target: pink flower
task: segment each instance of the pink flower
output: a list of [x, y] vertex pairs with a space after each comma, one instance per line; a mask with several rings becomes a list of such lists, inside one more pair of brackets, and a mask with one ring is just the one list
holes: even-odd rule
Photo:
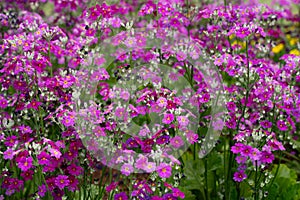
[[148, 162], [144, 168], [143, 169], [148, 173], [150, 173], [156, 170], [156, 164], [153, 162]]
[[83, 168], [79, 166], [75, 165], [77, 164], [72, 163], [71, 165], [67, 167], [68, 172], [72, 175], [76, 176], [80, 176], [78, 175], [82, 174], [83, 170]]
[[283, 131], [287, 131], [288, 130], [288, 126], [286, 124], [283, 120], [278, 120], [277, 122], [277, 126], [279, 130]]
[[157, 168], [156, 170], [159, 176], [159, 177], [164, 178], [168, 178], [170, 177], [172, 173], [172, 169], [170, 165], [169, 167], [169, 165], [165, 163], [161, 163]]
[[260, 161], [263, 163], [272, 163], [275, 158], [273, 154], [270, 152], [266, 151], [262, 151], [260, 155]]
[[59, 159], [61, 156], [62, 155], [60, 151], [54, 148], [51, 148], [50, 150], [51, 156], [55, 157], [55, 158]]
[[166, 113], [168, 114], [165, 114], [163, 120], [161, 121], [165, 124], [170, 124], [174, 119], [174, 115], [170, 113]]
[[237, 182], [242, 182], [245, 178], [246, 180], [247, 176], [242, 169], [241, 171], [235, 172], [234, 175], [233, 179]]
[[193, 143], [197, 142], [198, 138], [198, 134], [196, 134], [192, 131], [188, 131], [188, 133], [186, 135], [187, 139], [190, 144], [195, 144]]
[[174, 137], [170, 140], [170, 144], [174, 147], [177, 148], [179, 148], [184, 145], [184, 142], [180, 136], [176, 136]]
[[38, 187], [38, 194], [40, 197], [44, 197], [46, 192], [47, 192], [47, 190], [46, 185], [42, 184], [42, 185]]
[[175, 197], [179, 197], [183, 199], [184, 199], [185, 195], [184, 193], [177, 188], [172, 188], [172, 195]]
[[186, 127], [189, 123], [189, 119], [185, 116], [178, 116], [177, 119], [178, 122], [181, 127]]
[[159, 107], [165, 107], [167, 105], [167, 101], [164, 97], [160, 97], [156, 102]]
[[69, 183], [68, 176], [64, 175], [58, 175], [55, 179], [55, 183], [58, 188], [62, 190], [67, 186], [69, 185]]
[[29, 170], [32, 166], [32, 161], [33, 161], [32, 157], [22, 157], [18, 163], [18, 167], [23, 171], [25, 171]]
[[178, 52], [176, 55], [177, 60], [180, 61], [184, 61], [187, 57], [187, 55], [183, 52]]
[[133, 172], [133, 168], [131, 164], [127, 163], [123, 164], [125, 165], [122, 165], [121, 169], [121, 173], [127, 176], [128, 176]]
[[15, 154], [15, 152], [11, 149], [10, 148], [6, 150], [3, 154], [3, 158], [6, 160], [12, 160]]
[[49, 163], [50, 155], [43, 151], [37, 156], [38, 160], [38, 163], [41, 165], [47, 165]]

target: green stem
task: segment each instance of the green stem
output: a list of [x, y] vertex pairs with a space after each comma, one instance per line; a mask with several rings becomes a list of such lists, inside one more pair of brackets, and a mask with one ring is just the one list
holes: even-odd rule
[[208, 192], [208, 171], [207, 158], [208, 160], [207, 155], [204, 159], [205, 169], [205, 198], [208, 200], [209, 199]]
[[257, 179], [258, 171], [258, 165], [256, 160], [255, 163], [255, 180], [254, 184], [255, 182], [254, 195], [254, 199], [257, 200], [258, 200], [258, 194], [257, 187], [258, 183]]

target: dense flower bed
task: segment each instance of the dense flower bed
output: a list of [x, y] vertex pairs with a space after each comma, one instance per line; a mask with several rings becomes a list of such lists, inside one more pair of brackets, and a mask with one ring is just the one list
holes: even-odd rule
[[133, 1], [52, 0], [12, 1], [1, 1], [0, 14], [1, 31], [0, 100], [0, 123], [1, 154], [0, 199], [113, 199], [117, 200], [136, 199], [166, 200], [175, 199], [300, 199], [299, 167], [300, 93], [300, 26], [300, 17], [295, 10], [299, 7], [300, 1], [273, 1], [272, 6], [252, 1], [248, 3], [237, 2], [202, 2], [178, 0]]

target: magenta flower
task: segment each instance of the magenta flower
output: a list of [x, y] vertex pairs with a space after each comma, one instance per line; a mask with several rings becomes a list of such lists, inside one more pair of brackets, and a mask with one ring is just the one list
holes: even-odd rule
[[122, 165], [121, 169], [121, 173], [127, 176], [128, 176], [133, 172], [133, 168], [131, 164], [127, 163], [123, 164], [125, 165]]
[[22, 157], [18, 163], [18, 167], [23, 171], [25, 171], [29, 170], [32, 166], [32, 161], [33, 161], [32, 157]]
[[180, 61], [184, 61], [187, 57], [186, 53], [182, 52], [178, 52], [176, 55], [177, 60]]
[[122, 193], [115, 194], [114, 199], [115, 200], [128, 200], [128, 198], [125, 192], [120, 192]]
[[241, 182], [247, 178], [247, 176], [243, 170], [237, 172], [236, 173], [235, 171], [233, 179], [237, 182]]
[[263, 128], [268, 129], [266, 128], [271, 128], [272, 126], [272, 122], [271, 122], [267, 120], [263, 120], [265, 121], [261, 121], [260, 124]]
[[251, 155], [253, 150], [253, 148], [252, 147], [248, 145], [244, 145], [242, 148], [241, 155], [246, 157]]
[[240, 143], [236, 143], [235, 145], [231, 147], [231, 151], [235, 154], [241, 153], [242, 150], [244, 146], [244, 144]]
[[174, 115], [170, 113], [166, 113], [168, 114], [165, 114], [163, 120], [161, 121], [165, 124], [170, 124], [174, 119]]
[[282, 131], [287, 131], [288, 130], [288, 126], [286, 124], [283, 120], [278, 120], [276, 124], [277, 124], [278, 129]]
[[167, 101], [164, 97], [160, 97], [156, 102], [159, 107], [166, 107], [167, 105]]
[[32, 179], [34, 172], [32, 170], [28, 170], [21, 173], [22, 178], [23, 176], [24, 181], [31, 180], [32, 180]]
[[45, 165], [49, 164], [50, 155], [43, 151], [37, 156], [38, 162], [40, 165]]
[[15, 154], [15, 152], [11, 149], [10, 148], [6, 150], [3, 154], [3, 158], [6, 160], [12, 160]]
[[177, 135], [178, 136], [173, 137], [170, 141], [170, 143], [173, 147], [178, 148], [179, 148], [184, 145], [184, 142], [181, 137]]
[[172, 169], [171, 166], [165, 163], [161, 163], [157, 168], [156, 170], [159, 176], [159, 177], [164, 178], [168, 178], [170, 177], [172, 173]]
[[40, 197], [44, 197], [46, 192], [47, 192], [47, 190], [46, 185], [42, 184], [42, 185], [38, 187], [38, 194]]
[[184, 199], [185, 198], [185, 194], [177, 188], [172, 188], [172, 194], [174, 197], [178, 197]]
[[188, 131], [188, 133], [186, 135], [187, 139], [190, 144], [195, 144], [193, 143], [197, 142], [198, 138], [198, 134], [196, 134], [192, 131]]
[[50, 151], [51, 155], [52, 156], [58, 159], [60, 158], [62, 154], [61, 153], [60, 151], [54, 148], [52, 148], [48, 151]]
[[271, 153], [273, 152], [266, 151], [262, 151], [260, 155], [260, 161], [263, 163], [272, 163], [275, 158], [273, 154]]
[[83, 168], [79, 166], [75, 165], [77, 164], [72, 163], [71, 165], [67, 167], [68, 172], [72, 175], [76, 176], [80, 176], [78, 175], [82, 174], [83, 170]]
[[62, 190], [67, 186], [69, 185], [69, 183], [68, 176], [64, 175], [58, 175], [55, 179], [55, 183], [58, 188]]

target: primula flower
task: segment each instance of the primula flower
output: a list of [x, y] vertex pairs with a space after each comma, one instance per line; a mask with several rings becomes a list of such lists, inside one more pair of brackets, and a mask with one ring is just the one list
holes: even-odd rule
[[237, 182], [241, 182], [247, 178], [247, 176], [244, 171], [240, 170], [242, 171], [235, 172], [234, 175], [233, 179]]
[[173, 147], [178, 148], [179, 148], [184, 145], [184, 142], [181, 137], [177, 135], [178, 136], [173, 137], [170, 141], [170, 143]]
[[121, 169], [121, 173], [127, 176], [129, 176], [133, 171], [134, 170], [131, 164], [127, 163], [126, 163], [122, 165]]
[[69, 181], [68, 190], [69, 190], [73, 192], [77, 190], [78, 190], [78, 186], [79, 182], [75, 177], [76, 176], [69, 176]]
[[71, 165], [67, 167], [68, 172], [72, 175], [76, 176], [80, 176], [78, 175], [82, 174], [83, 170], [83, 168], [79, 166], [75, 165], [77, 164], [72, 163]]
[[15, 152], [11, 149], [10, 148], [6, 150], [3, 154], [3, 158], [6, 160], [12, 160], [15, 154]]
[[165, 114], [163, 120], [161, 121], [165, 124], [170, 124], [174, 119], [174, 115], [170, 113], [166, 113], [168, 114]]
[[184, 199], [185, 195], [184, 193], [177, 188], [172, 188], [172, 195], [175, 197], [179, 197], [183, 199]]
[[158, 106], [163, 108], [164, 107], [167, 105], [167, 101], [164, 97], [160, 97], [156, 102]]
[[278, 120], [276, 124], [277, 124], [278, 129], [282, 131], [287, 131], [288, 130], [288, 126], [286, 124], [283, 120]]
[[61, 153], [60, 151], [54, 148], [52, 148], [48, 151], [50, 151], [51, 155], [52, 156], [58, 159], [60, 158], [62, 154]]
[[58, 175], [55, 179], [55, 183], [58, 188], [62, 190], [67, 186], [69, 185], [69, 183], [68, 176], [64, 175]]
[[32, 163], [33, 161], [32, 157], [22, 157], [18, 163], [18, 167], [23, 171], [27, 171], [28, 170], [32, 167]]
[[271, 152], [267, 151], [262, 151], [260, 154], [260, 161], [263, 163], [272, 163], [275, 158], [273, 154]]
[[182, 127], [186, 127], [189, 123], [189, 119], [185, 116], [178, 116], [177, 118], [178, 124]]
[[148, 162], [143, 169], [144, 170], [148, 173], [151, 173], [156, 170], [156, 163], [152, 162]]
[[114, 200], [128, 200], [128, 198], [125, 192], [122, 192], [114, 195]]
[[166, 135], [162, 135], [164, 136], [160, 136], [156, 141], [157, 144], [167, 144], [169, 141], [170, 140], [170, 136]]
[[50, 155], [43, 151], [37, 156], [38, 162], [40, 165], [45, 165], [49, 164]]
[[159, 176], [159, 177], [164, 178], [168, 178], [170, 177], [172, 173], [172, 169], [170, 165], [169, 167], [169, 165], [165, 163], [161, 163], [157, 168], [156, 170]]
[[32, 179], [34, 172], [32, 170], [28, 170], [21, 173], [22, 178], [23, 176], [24, 181], [31, 180], [32, 180]]
[[46, 192], [47, 192], [47, 188], [45, 184], [42, 184], [42, 185], [38, 187], [38, 194], [40, 197], [44, 197]]

